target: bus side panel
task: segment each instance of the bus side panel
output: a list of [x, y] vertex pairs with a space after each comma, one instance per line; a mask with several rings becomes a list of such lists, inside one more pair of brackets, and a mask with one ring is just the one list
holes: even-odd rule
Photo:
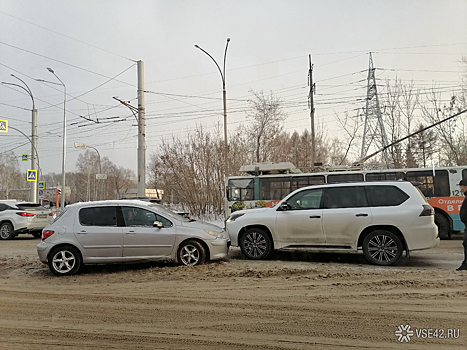
[[459, 215], [459, 211], [463, 201], [465, 197], [436, 197], [428, 200], [428, 202], [432, 207], [440, 209], [445, 212], [451, 217], [453, 224], [453, 231], [460, 231], [464, 230], [465, 226], [460, 220]]

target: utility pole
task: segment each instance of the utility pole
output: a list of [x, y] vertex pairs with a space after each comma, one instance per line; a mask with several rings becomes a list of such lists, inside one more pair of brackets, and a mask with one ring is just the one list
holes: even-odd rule
[[361, 158], [365, 158], [372, 143], [375, 141], [378, 147], [384, 149], [383, 154], [383, 158], [387, 166], [389, 166], [389, 158], [386, 151], [388, 143], [381, 112], [377, 90], [375, 74], [375, 69], [373, 66], [372, 56], [370, 51], [369, 56], [369, 66], [367, 82], [367, 93], [365, 113], [365, 118], [364, 131], [362, 139]]
[[[38, 137], [37, 132], [37, 109], [33, 105], [32, 116], [32, 147], [31, 145], [32, 151], [32, 156], [31, 163], [32, 169], [38, 170], [38, 166], [37, 142]], [[31, 186], [30, 197], [31, 202], [37, 202], [38, 197], [38, 193], [37, 186], [39, 175], [36, 180]], [[39, 172], [36, 173], [39, 174]]]
[[309, 84], [310, 88], [309, 95], [309, 105], [310, 109], [311, 127], [311, 141], [312, 145], [311, 166], [311, 171], [313, 172], [315, 161], [316, 150], [315, 143], [315, 123], [314, 114], [315, 112], [313, 95], [315, 94], [315, 84], [313, 83], [313, 79], [312, 75], [313, 71], [313, 65], [311, 62], [311, 53], [309, 56]]
[[137, 189], [138, 197], [144, 197], [145, 195], [146, 162], [145, 159], [146, 148], [145, 137], [145, 114], [144, 91], [144, 62], [140, 60], [137, 62], [138, 78], [138, 88], [137, 92], [138, 100], [138, 185]]
[[145, 114], [144, 91], [144, 61], [137, 61], [138, 81], [137, 95], [138, 97], [138, 108], [135, 107], [126, 102], [114, 97], [113, 98], [129, 108], [137, 121], [138, 129], [137, 170], [137, 197], [144, 197], [145, 195], [146, 162], [145, 153], [146, 153], [145, 132]]

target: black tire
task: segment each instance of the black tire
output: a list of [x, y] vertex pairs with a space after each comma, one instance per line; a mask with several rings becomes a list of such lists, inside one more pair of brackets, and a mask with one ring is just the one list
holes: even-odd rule
[[440, 239], [447, 240], [451, 239], [451, 226], [449, 220], [443, 214], [439, 213], [435, 213], [435, 223], [438, 227], [438, 235]]
[[41, 238], [42, 234], [42, 232], [40, 231], [38, 232], [33, 232], [31, 233], [34, 238]]
[[203, 246], [198, 242], [194, 240], [189, 240], [182, 243], [179, 247], [177, 253], [177, 260], [179, 264], [187, 266], [194, 266], [203, 264], [206, 260], [206, 252]]
[[272, 240], [266, 232], [257, 228], [253, 228], [248, 230], [241, 236], [240, 241], [240, 247], [243, 254], [249, 259], [256, 260], [260, 260], [268, 258], [271, 254], [273, 250]]
[[13, 226], [8, 222], [5, 222], [0, 225], [0, 239], [5, 240], [9, 240], [14, 238], [15, 237], [14, 230]]
[[48, 260], [48, 265], [51, 272], [58, 276], [67, 276], [72, 275], [78, 272], [81, 267], [82, 263], [82, 259], [80, 254], [78, 250], [71, 246], [64, 246], [53, 249], [49, 255]]
[[403, 246], [400, 239], [394, 233], [384, 230], [376, 230], [366, 236], [363, 242], [363, 252], [367, 260], [371, 263], [377, 265], [386, 266], [395, 265], [401, 258], [403, 250]]

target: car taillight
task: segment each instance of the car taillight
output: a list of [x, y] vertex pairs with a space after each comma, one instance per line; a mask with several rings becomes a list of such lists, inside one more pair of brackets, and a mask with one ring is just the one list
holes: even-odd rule
[[51, 212], [47, 215], [52, 216], [55, 214], [52, 212]]
[[41, 239], [44, 240], [51, 236], [51, 235], [55, 233], [54, 232], [53, 230], [44, 230], [42, 231], [42, 235]]
[[25, 212], [16, 212], [16, 214], [20, 216], [27, 217], [33, 216], [36, 214]]
[[430, 216], [434, 215], [434, 208], [427, 204], [424, 204], [423, 207], [423, 209], [419, 216]]

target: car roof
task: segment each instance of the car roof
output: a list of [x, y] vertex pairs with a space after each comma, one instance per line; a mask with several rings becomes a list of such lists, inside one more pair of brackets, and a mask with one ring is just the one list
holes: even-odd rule
[[25, 205], [32, 205], [30, 204], [36, 205], [40, 205], [40, 203], [33, 202], [29, 202], [14, 200], [0, 200], [0, 203], [18, 205], [18, 204]]
[[143, 206], [150, 206], [155, 203], [152, 203], [147, 201], [139, 200], [125, 200], [119, 199], [121, 200], [105, 200], [97, 201], [79, 202], [67, 205], [67, 207], [72, 208], [80, 207], [93, 206], [97, 206], [114, 205], [118, 206], [125, 205], [135, 205], [135, 204]]
[[330, 183], [310, 185], [310, 186], [299, 188], [299, 190], [305, 189], [306, 188], [327, 187], [331, 187], [354, 186], [370, 186], [377, 185], [375, 186], [390, 185], [401, 186], [399, 185], [404, 184], [403, 186], [408, 186], [405, 184], [410, 184], [412, 186], [414, 185], [409, 181], [405, 181], [401, 180], [397, 181], [393, 180], [383, 180], [381, 181], [376, 181], [354, 182], [348, 182]]

